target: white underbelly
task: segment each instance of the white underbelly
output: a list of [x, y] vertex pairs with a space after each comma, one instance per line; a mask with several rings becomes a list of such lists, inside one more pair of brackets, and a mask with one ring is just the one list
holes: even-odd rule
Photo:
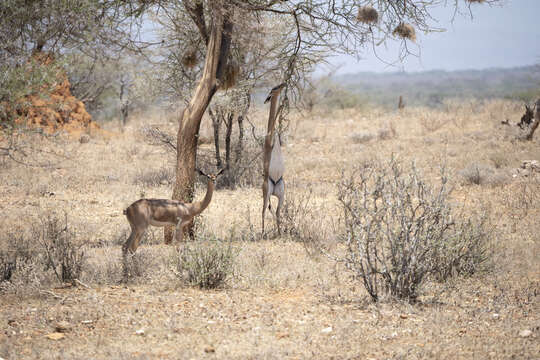
[[157, 227], [163, 227], [169, 225], [175, 225], [174, 223], [162, 222], [157, 221], [153, 220], [150, 220], [150, 225]]
[[275, 139], [271, 154], [269, 168], [269, 177], [275, 181], [277, 181], [283, 176], [284, 172], [284, 162], [279, 140], [279, 138], [276, 134], [276, 139]]

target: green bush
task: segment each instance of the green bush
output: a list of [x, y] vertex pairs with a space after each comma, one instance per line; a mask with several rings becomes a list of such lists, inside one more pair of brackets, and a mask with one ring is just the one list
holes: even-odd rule
[[36, 95], [42, 97], [46, 96], [57, 83], [59, 77], [62, 72], [62, 64], [57, 62], [46, 65], [34, 58], [30, 58], [26, 63], [18, 66], [0, 65], [0, 128], [9, 128], [14, 126], [13, 120], [28, 110], [30, 103], [25, 101], [25, 97], [31, 95]]

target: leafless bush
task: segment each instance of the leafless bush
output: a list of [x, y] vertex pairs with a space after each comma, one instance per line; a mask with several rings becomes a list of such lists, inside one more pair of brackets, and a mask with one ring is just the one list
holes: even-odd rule
[[397, 133], [393, 123], [389, 122], [387, 126], [379, 130], [377, 134], [378, 139], [383, 140], [388, 140], [396, 137]]
[[143, 277], [147, 275], [150, 269], [154, 268], [153, 264], [154, 260], [152, 255], [147, 249], [141, 248], [135, 254], [129, 255], [125, 258], [124, 271], [123, 277], [124, 282], [138, 278]]
[[493, 163], [496, 169], [504, 168], [509, 166], [511, 162], [509, 158], [508, 154], [500, 153], [495, 153], [490, 155], [490, 159]]
[[[346, 247], [346, 254], [343, 260], [347, 268], [355, 273], [362, 281], [371, 298], [375, 301], [379, 300], [381, 295], [387, 294], [402, 299], [413, 301], [418, 297], [420, 285], [431, 275], [438, 274], [442, 280], [451, 274], [474, 273], [487, 258], [487, 253], [483, 251], [488, 241], [483, 222], [470, 221], [459, 215], [455, 215], [448, 200], [449, 192], [446, 172], [441, 172], [441, 181], [437, 188], [432, 187], [425, 183], [414, 166], [407, 173], [397, 160], [392, 159], [389, 163], [356, 170], [348, 177], [344, 177], [339, 189], [339, 199], [344, 211], [345, 236], [343, 240]], [[472, 238], [476, 245], [466, 245]]]
[[292, 240], [301, 242], [304, 246], [309, 255], [315, 255], [327, 249], [329, 235], [324, 220], [320, 218], [325, 211], [316, 206], [313, 199], [313, 192], [311, 188], [306, 191], [295, 185], [293, 181], [293, 185], [289, 185], [286, 197], [281, 213], [281, 229], [283, 234], [290, 236]]
[[375, 140], [388, 140], [396, 137], [397, 133], [395, 128], [393, 124], [389, 122], [388, 126], [384, 127], [380, 129], [375, 133], [369, 132], [360, 132], [351, 134], [350, 137], [353, 143], [358, 144], [366, 143]]
[[[147, 144], [155, 146], [163, 146], [168, 150], [176, 154], [176, 139], [174, 135], [155, 126], [145, 126], [139, 131]], [[136, 147], [137, 151], [140, 148]]]
[[502, 171], [496, 171], [492, 168], [488, 166], [483, 164], [471, 163], [465, 168], [458, 172], [458, 173], [462, 178], [465, 184], [488, 185], [496, 186], [505, 184], [509, 182], [510, 176]]
[[38, 293], [43, 287], [48, 285], [53, 279], [51, 272], [47, 271], [47, 259], [40, 246], [36, 245], [35, 237], [31, 229], [9, 229], [0, 235], [0, 292], [8, 292], [26, 296], [32, 295]]
[[433, 258], [433, 277], [438, 281], [442, 282], [456, 276], [468, 276], [489, 270], [492, 265], [490, 261], [492, 258], [492, 249], [488, 240], [492, 234], [488, 231], [488, 223], [487, 216], [484, 214], [467, 219], [463, 214], [463, 219], [460, 223], [455, 223], [448, 235], [435, 252]]
[[166, 168], [165, 167], [158, 169], [150, 169], [143, 171], [142, 170], [135, 176], [133, 180], [134, 184], [139, 184], [148, 187], [154, 187], [162, 185], [170, 185], [174, 183], [174, 173], [172, 168]]
[[[239, 154], [236, 154], [234, 159], [229, 162], [229, 166], [223, 174], [218, 180], [216, 187], [233, 189], [237, 187], [249, 187], [258, 186], [262, 180], [262, 147], [255, 139], [243, 139], [243, 148], [241, 157], [236, 157]], [[230, 147], [235, 148], [239, 145], [235, 141]]]
[[83, 271], [82, 280], [87, 283], [102, 284], [116, 284], [122, 280], [122, 264], [119, 260], [121, 255], [118, 253], [107, 249], [103, 251], [97, 248], [92, 250], [94, 252], [93, 256], [89, 256], [88, 260], [85, 264]]
[[73, 231], [69, 230], [67, 216], [66, 214], [63, 221], [54, 215], [50, 215], [42, 220], [40, 226], [34, 229], [34, 235], [37, 239], [45, 258], [46, 268], [53, 271], [59, 282], [73, 282], [80, 277], [83, 265], [86, 260], [84, 248], [85, 244], [77, 239]]
[[36, 250], [31, 244], [27, 236], [25, 236], [22, 231], [15, 232], [9, 231], [2, 236], [3, 238], [0, 242], [0, 282], [5, 281], [10, 281], [15, 273], [27, 264], [31, 263], [33, 261], [38, 259], [39, 255]]
[[299, 189], [292, 183], [288, 188], [287, 195], [285, 199], [284, 204], [281, 210], [281, 229], [283, 233], [292, 237], [299, 239], [302, 233], [303, 233], [302, 228], [308, 224], [313, 223], [314, 212], [312, 188], [306, 192], [302, 191], [294, 191]]
[[215, 239], [184, 244], [179, 254], [176, 267], [178, 276], [185, 282], [190, 285], [205, 289], [211, 289], [218, 288], [224, 285], [228, 277], [232, 274], [238, 251], [232, 246], [231, 242], [225, 242]]
[[446, 118], [437, 117], [423, 114], [422, 115], [419, 120], [420, 123], [425, 133], [431, 133], [436, 131], [444, 127], [448, 122]]
[[376, 135], [372, 133], [368, 132], [357, 132], [359, 133], [354, 133], [350, 135], [350, 138], [354, 144], [360, 144], [368, 142], [376, 138]]

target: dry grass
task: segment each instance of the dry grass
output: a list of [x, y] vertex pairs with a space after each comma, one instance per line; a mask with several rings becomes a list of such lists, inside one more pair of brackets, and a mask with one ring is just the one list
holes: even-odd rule
[[[74, 236], [88, 241], [81, 281], [88, 286], [66, 287], [38, 267], [28, 266], [0, 288], [0, 357], [8, 359], [97, 358], [401, 358], [535, 358], [539, 351], [540, 226], [540, 178], [536, 177], [512, 177], [502, 184], [468, 185], [457, 173], [471, 164], [482, 164], [498, 171], [511, 171], [527, 159], [540, 159], [539, 141], [521, 142], [504, 134], [499, 115], [518, 121], [521, 114], [520, 104], [496, 101], [484, 103], [449, 103], [442, 111], [408, 107], [397, 113], [377, 109], [336, 111], [328, 122], [328, 114], [313, 112], [307, 119], [294, 115], [284, 151], [292, 211], [308, 196], [310, 206], [292, 220], [298, 227], [285, 236], [260, 240], [261, 192], [259, 186], [217, 191], [209, 208], [199, 218], [204, 231], [223, 241], [231, 241], [238, 252], [231, 275], [220, 290], [203, 290], [185, 285], [175, 274], [175, 249], [162, 244], [162, 230], [151, 230], [138, 249], [129, 283], [121, 285], [120, 245], [130, 230], [121, 210], [140, 197], [168, 198], [172, 191], [167, 181], [142, 181], [143, 175], [171, 168], [171, 156], [165, 149], [145, 144], [139, 130], [150, 123], [174, 132], [174, 124], [156, 115], [130, 123], [123, 133], [109, 125], [110, 137], [95, 136], [86, 144], [65, 138], [60, 145], [68, 158], [51, 168], [31, 168], [12, 163], [2, 163], [0, 188], [3, 234], [0, 250], [25, 242], [16, 236], [30, 229], [44, 213], [67, 211]], [[341, 171], [393, 155], [405, 162], [412, 161], [434, 184], [443, 163], [452, 174], [452, 200], [466, 212], [487, 209], [497, 236], [493, 272], [443, 284], [430, 282], [424, 287], [416, 305], [394, 302], [372, 304], [361, 283], [342, 267], [325, 256], [305, 251], [305, 242], [295, 241], [301, 235], [332, 254], [344, 250], [335, 241], [342, 228], [337, 194]], [[58, 321], [66, 320], [72, 327], [59, 342], [46, 338]], [[268, 111], [255, 108], [250, 116], [262, 134]], [[210, 120], [204, 119], [200, 135], [211, 138]], [[425, 119], [439, 119], [443, 125], [427, 128]], [[202, 144], [200, 152], [208, 160], [212, 145]], [[369, 142], [350, 134], [374, 134]], [[390, 136], [377, 135], [381, 129], [392, 128]], [[532, 330], [530, 337], [519, 337], [520, 330]], [[199, 186], [195, 198], [203, 196], [204, 186]]]

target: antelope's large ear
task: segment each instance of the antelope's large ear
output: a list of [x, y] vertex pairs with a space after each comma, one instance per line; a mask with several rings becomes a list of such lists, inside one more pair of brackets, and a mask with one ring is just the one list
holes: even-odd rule
[[220, 175], [222, 174], [225, 169], [226, 168], [222, 168], [215, 174], [216, 178]]
[[196, 170], [200, 175], [207, 176], [204, 172], [199, 169], [196, 169]]
[[273, 95], [277, 94], [286, 86], [286, 82], [284, 82], [280, 84], [271, 89], [270, 93], [269, 94], [264, 103], [266, 104], [271, 99]]

